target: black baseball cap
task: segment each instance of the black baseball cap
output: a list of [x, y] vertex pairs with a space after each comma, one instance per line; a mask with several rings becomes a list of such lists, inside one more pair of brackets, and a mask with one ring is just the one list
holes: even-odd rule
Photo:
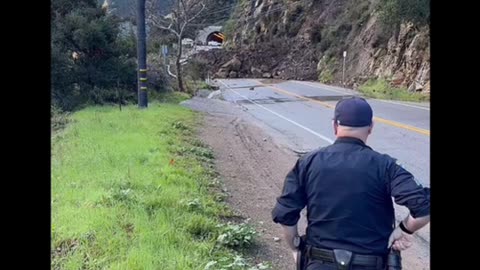
[[337, 122], [337, 124], [344, 126], [357, 127], [362, 127], [371, 125], [373, 116], [373, 112], [371, 107], [364, 98], [354, 96], [354, 97], [345, 98], [340, 100], [336, 105], [334, 113], [334, 118], [333, 120]]

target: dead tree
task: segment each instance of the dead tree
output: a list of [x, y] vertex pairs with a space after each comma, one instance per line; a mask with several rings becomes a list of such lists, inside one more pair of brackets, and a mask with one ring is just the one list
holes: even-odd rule
[[162, 10], [158, 0], [150, 0], [148, 9], [149, 13], [147, 17], [152, 26], [169, 32], [175, 36], [177, 41], [176, 69], [179, 92], [185, 92], [180, 61], [182, 56], [182, 40], [187, 28], [201, 13], [205, 8], [204, 1], [188, 0], [174, 0], [176, 1], [172, 7], [172, 12], [164, 16], [160, 15]]

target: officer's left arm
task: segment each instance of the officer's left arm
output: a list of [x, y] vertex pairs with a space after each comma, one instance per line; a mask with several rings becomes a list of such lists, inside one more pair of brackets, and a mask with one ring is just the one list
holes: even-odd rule
[[430, 215], [430, 203], [429, 188], [424, 188], [423, 186], [416, 182], [414, 176], [397, 163], [391, 163], [389, 170], [389, 184], [391, 196], [394, 197], [396, 203], [408, 208], [413, 218], [424, 217]]
[[[404, 250], [408, 248], [412, 245], [410, 234], [420, 229], [430, 222], [430, 195], [429, 188], [422, 187], [415, 179], [413, 175], [397, 163], [393, 161], [388, 164], [388, 186], [392, 197], [394, 197], [396, 203], [400, 205], [405, 206], [410, 210], [410, 214], [402, 221], [403, 227], [400, 225], [396, 227], [389, 237], [388, 246], [396, 250]], [[407, 232], [402, 228], [406, 228]]]

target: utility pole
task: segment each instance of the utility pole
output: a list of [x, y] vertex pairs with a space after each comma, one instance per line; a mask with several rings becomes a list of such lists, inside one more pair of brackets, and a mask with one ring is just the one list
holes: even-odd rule
[[347, 54], [347, 53], [345, 50], [343, 53], [343, 66], [342, 79], [342, 83], [344, 87], [345, 85], [345, 62]]
[[146, 41], [145, 18], [145, 4], [146, 0], [137, 0], [137, 48], [138, 70], [138, 108], [148, 108], [147, 83], [147, 76], [146, 53]]

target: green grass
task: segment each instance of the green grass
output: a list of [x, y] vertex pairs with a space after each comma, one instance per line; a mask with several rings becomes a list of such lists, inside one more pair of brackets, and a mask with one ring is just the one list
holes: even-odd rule
[[208, 84], [204, 81], [200, 80], [196, 80], [186, 79], [185, 82], [185, 87], [187, 92], [190, 93], [194, 94], [195, 93], [199, 90], [204, 89], [213, 90], [213, 87]]
[[327, 69], [327, 70], [322, 71], [319, 76], [318, 80], [323, 83], [327, 84], [333, 82], [333, 74], [331, 70]]
[[69, 120], [69, 114], [60, 110], [59, 108], [53, 105], [51, 107], [51, 133], [54, 134], [61, 130], [68, 124]]
[[172, 92], [162, 93], [152, 93], [151, 96], [152, 100], [156, 100], [163, 103], [168, 103], [177, 104], [181, 102], [190, 98], [192, 97], [189, 94], [176, 91]]
[[418, 93], [413, 93], [404, 88], [398, 88], [390, 86], [388, 81], [379, 79], [381, 80], [370, 80], [366, 82], [366, 83], [359, 87], [360, 92], [364, 94], [367, 98], [368, 97], [383, 99], [419, 102], [429, 100], [429, 95]]
[[[231, 264], [239, 253], [216, 240], [223, 233], [222, 218], [230, 216], [228, 208], [216, 199], [214, 189], [218, 189], [218, 181], [212, 167], [212, 152], [193, 137], [198, 117], [191, 111], [178, 105], [151, 103], [147, 110], [140, 110], [135, 106], [125, 106], [121, 112], [115, 106], [87, 108], [72, 115], [73, 121], [52, 139], [51, 225], [51, 269], [203, 269], [208, 263], [223, 262]], [[245, 266], [232, 266], [228, 269], [246, 269]]]

